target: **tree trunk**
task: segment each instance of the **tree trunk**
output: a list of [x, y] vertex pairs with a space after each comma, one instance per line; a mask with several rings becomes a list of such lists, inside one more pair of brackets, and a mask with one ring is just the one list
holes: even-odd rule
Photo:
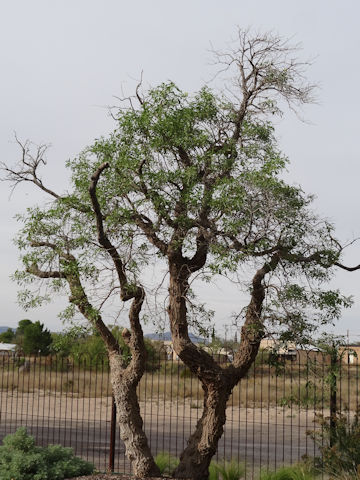
[[232, 387], [231, 385], [225, 385], [223, 381], [222, 384], [203, 386], [204, 392], [204, 404], [202, 416], [197, 423], [195, 431], [189, 438], [187, 446], [181, 455], [179, 464], [173, 474], [175, 478], [184, 479], [204, 480], [208, 478], [208, 469], [212, 458], [216, 452], [218, 443], [223, 433], [223, 429], [226, 419], [226, 406]]
[[174, 349], [180, 358], [201, 381], [204, 392], [204, 400], [202, 416], [198, 422], [195, 430], [188, 440], [188, 444], [180, 458], [180, 463], [173, 473], [175, 478], [184, 478], [196, 480], [204, 480], [208, 478], [208, 469], [211, 459], [216, 451], [218, 442], [223, 432], [223, 427], [226, 420], [226, 404], [233, 387], [233, 380], [215, 361], [207, 352], [196, 347], [190, 340], [188, 333], [186, 302], [186, 297], [188, 286], [187, 280], [189, 273], [186, 269], [173, 266], [170, 270], [169, 305], [168, 309]]
[[122, 359], [120, 354], [111, 352], [109, 356], [110, 361], [111, 381], [116, 404], [121, 438], [124, 442], [127, 456], [132, 463], [133, 470], [136, 477], [160, 476], [160, 472], [152, 456], [143, 427], [143, 423], [138, 402], [136, 390], [137, 382], [134, 382], [128, 372], [122, 368]]

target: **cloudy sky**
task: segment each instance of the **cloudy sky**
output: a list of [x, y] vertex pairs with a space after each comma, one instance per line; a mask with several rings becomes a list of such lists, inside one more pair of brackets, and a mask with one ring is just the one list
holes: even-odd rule
[[[316, 196], [315, 208], [337, 225], [338, 235], [344, 242], [360, 235], [359, 192], [360, 166], [359, 162], [360, 54], [359, 3], [355, 0], [303, 0], [299, 2], [284, 0], [257, 0], [252, 2], [243, 0], [183, 0], [179, 2], [168, 0], [2, 0], [0, 8], [0, 59], [1, 63], [0, 118], [0, 160], [11, 163], [17, 160], [19, 152], [14, 142], [14, 130], [20, 138], [53, 145], [48, 154], [47, 176], [49, 185], [59, 190], [66, 187], [65, 160], [72, 157], [96, 138], [109, 132], [113, 126], [107, 107], [116, 104], [115, 97], [132, 91], [143, 70], [145, 85], [153, 85], [170, 79], [189, 92], [199, 88], [211, 75], [209, 48], [211, 44], [220, 50], [235, 34], [237, 26], [262, 31], [273, 31], [303, 44], [302, 59], [315, 59], [308, 73], [309, 79], [319, 84], [318, 103], [304, 108], [305, 123], [292, 114], [277, 122], [277, 133], [282, 149], [291, 159], [288, 178]], [[9, 199], [9, 187], [4, 181], [0, 184], [1, 248], [0, 325], [16, 326], [21, 318], [39, 319], [54, 331], [63, 328], [57, 315], [64, 301], [56, 301], [51, 305], [25, 314], [16, 304], [16, 286], [8, 279], [18, 265], [18, 254], [11, 241], [18, 227], [13, 215], [42, 198], [32, 187], [18, 188]], [[343, 334], [349, 331], [353, 340], [360, 340], [360, 271], [352, 274], [340, 272], [332, 284], [355, 298], [355, 307], [345, 312], [335, 331]], [[220, 284], [207, 294], [210, 305], [217, 310], [217, 324], [230, 323], [229, 314], [238, 308], [233, 292], [226, 293]], [[348, 249], [347, 260], [349, 264], [358, 264], [360, 260], [360, 244]]]

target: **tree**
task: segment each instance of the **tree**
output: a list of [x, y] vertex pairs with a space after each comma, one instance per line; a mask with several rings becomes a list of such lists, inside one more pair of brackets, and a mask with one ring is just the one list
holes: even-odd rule
[[19, 335], [24, 335], [25, 329], [27, 326], [32, 325], [33, 322], [31, 320], [27, 319], [23, 319], [18, 322], [18, 328], [17, 326], [16, 333]]
[[25, 355], [37, 354], [38, 353], [42, 355], [48, 355], [52, 341], [51, 333], [48, 329], [44, 329], [44, 325], [38, 321], [34, 322], [25, 318], [24, 320], [19, 321], [15, 336], [15, 342], [21, 349]]
[[[136, 386], [144, 371], [145, 351], [140, 315], [148, 289], [142, 276], [145, 266], [160, 261], [167, 274], [169, 289], [167, 310], [174, 348], [179, 357], [200, 380], [204, 393], [203, 411], [174, 472], [176, 478], [205, 479], [226, 419], [226, 403], [234, 387], [246, 374], [256, 357], [261, 339], [276, 329], [283, 340], [308, 341], [318, 327], [334, 320], [351, 301], [338, 292], [323, 289], [337, 267], [354, 270], [341, 264], [343, 248], [335, 237], [333, 225], [311, 212], [311, 199], [299, 188], [286, 184], [281, 175], [287, 163], [277, 145], [269, 115], [282, 113], [280, 100], [293, 109], [312, 100], [313, 86], [305, 82], [301, 71], [306, 64], [293, 60], [297, 49], [272, 34], [253, 36], [248, 32], [239, 31], [237, 47], [224, 53], [216, 53], [217, 62], [232, 81], [220, 94], [205, 86], [195, 95], [185, 94], [171, 81], [143, 93], [140, 84], [133, 98], [114, 115], [117, 127], [109, 137], [100, 139], [67, 164], [72, 178], [72, 192], [61, 195], [46, 187], [39, 176], [46, 148], [40, 145], [32, 154], [30, 143], [19, 143], [23, 154], [16, 167], [3, 166], [13, 185], [29, 180], [53, 198], [52, 204], [30, 209], [21, 219], [25, 225], [18, 238], [19, 247], [23, 250], [24, 269], [15, 276], [26, 287], [20, 298], [25, 306], [35, 305], [46, 298], [31, 295], [26, 285], [37, 277], [55, 289], [66, 288], [70, 291], [70, 301], [99, 332], [105, 343], [109, 355], [113, 390], [118, 409], [122, 437], [138, 476], [158, 473], [148, 446], [136, 397]], [[207, 312], [191, 286], [193, 278], [211, 280], [217, 276], [229, 277], [248, 288], [249, 304], [238, 313], [244, 318], [239, 346], [230, 365], [220, 367], [209, 353], [191, 343], [188, 331]], [[107, 301], [115, 292], [123, 302], [132, 301], [129, 311], [130, 329], [121, 333], [131, 352], [131, 362], [124, 366], [119, 345], [100, 315]]]
[[11, 343], [13, 340], [15, 336], [14, 331], [10, 328], [9, 327], [6, 331], [0, 334], [0, 342], [3, 343]]

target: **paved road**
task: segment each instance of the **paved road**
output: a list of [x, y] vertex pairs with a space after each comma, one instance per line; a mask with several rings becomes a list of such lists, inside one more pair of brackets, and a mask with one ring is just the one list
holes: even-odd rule
[[[288, 425], [253, 422], [244, 424], [228, 427], [219, 444], [218, 453], [219, 457], [246, 459], [250, 468], [262, 465], [278, 466], [284, 463], [289, 463], [299, 460], [306, 453], [311, 456], [315, 453], [312, 441], [306, 436], [305, 429], [295, 422]], [[77, 455], [81, 456], [95, 464], [98, 469], [106, 470], [108, 466], [110, 430], [110, 422], [88, 421], [70, 421], [47, 419], [32, 419], [27, 422], [28, 431], [35, 436], [39, 444], [59, 443], [65, 446], [73, 447]], [[150, 425], [145, 422], [145, 427], [153, 451], [169, 451], [175, 455], [180, 453], [186, 443], [186, 439], [190, 431], [190, 426], [184, 422], [182, 425], [160, 424]], [[124, 454], [124, 446], [117, 435], [116, 444], [115, 471], [129, 471], [129, 465]], [[7, 433], [13, 432], [22, 424], [18, 421], [8, 420], [3, 417], [0, 424], [0, 439]]]

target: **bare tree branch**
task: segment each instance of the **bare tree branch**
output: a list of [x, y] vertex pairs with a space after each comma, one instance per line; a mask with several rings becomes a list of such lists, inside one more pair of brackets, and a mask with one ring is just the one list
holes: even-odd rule
[[32, 151], [32, 143], [28, 140], [21, 142], [15, 132], [15, 139], [21, 150], [22, 154], [18, 165], [13, 168], [8, 167], [4, 162], [0, 162], [0, 168], [6, 173], [6, 177], [4, 180], [9, 181], [12, 185], [14, 190], [19, 183], [26, 181], [34, 183], [39, 188], [57, 199], [61, 197], [55, 192], [44, 185], [38, 174], [38, 170], [41, 165], [46, 165], [45, 155], [50, 145], [43, 144], [36, 146], [34, 154]]
[[345, 266], [338, 262], [335, 262], [334, 265], [338, 266], [338, 267], [347, 271], [351, 271], [349, 272], [355, 271], [360, 269], [360, 265], [358, 265], [354, 267], [349, 267]]

